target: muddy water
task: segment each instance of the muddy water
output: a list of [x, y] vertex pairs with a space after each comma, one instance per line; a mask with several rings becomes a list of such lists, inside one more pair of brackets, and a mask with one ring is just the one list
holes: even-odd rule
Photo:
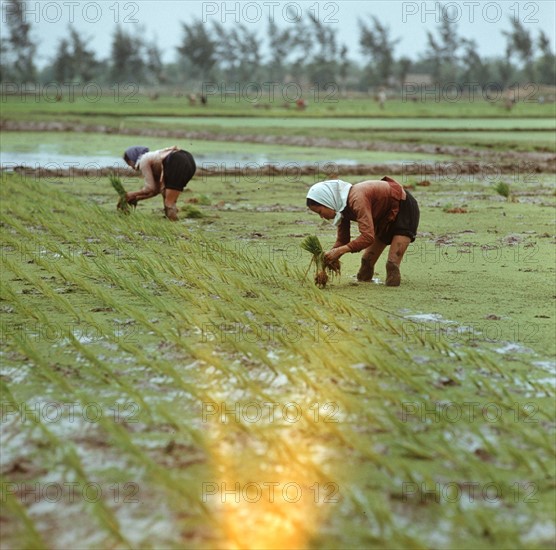
[[[34, 169], [41, 168], [51, 169], [64, 168], [70, 169], [75, 168], [88, 169], [93, 168], [125, 168], [126, 165], [121, 158], [111, 156], [99, 155], [88, 156], [70, 155], [48, 152], [25, 152], [3, 151], [0, 155], [1, 170], [12, 170], [16, 165]], [[322, 165], [331, 161], [324, 159], [308, 161], [292, 161], [277, 155], [245, 154], [239, 155], [219, 153], [214, 155], [209, 154], [205, 155], [199, 154], [195, 155], [198, 167], [210, 169], [215, 168], [233, 169], [238, 167], [253, 168], [269, 164], [275, 165], [280, 168], [299, 166], [309, 166]], [[359, 161], [349, 158], [335, 159], [335, 164], [356, 166]], [[405, 162], [400, 160], [395, 163]]]
[[58, 168], [86, 168], [109, 167], [125, 168], [127, 166], [122, 159], [110, 156], [82, 156], [35, 152], [31, 153], [27, 152], [21, 152], [3, 151], [0, 155], [0, 162], [3, 170], [10, 170], [10, 168], [17, 166], [22, 166], [32, 168], [49, 168], [53, 169]]

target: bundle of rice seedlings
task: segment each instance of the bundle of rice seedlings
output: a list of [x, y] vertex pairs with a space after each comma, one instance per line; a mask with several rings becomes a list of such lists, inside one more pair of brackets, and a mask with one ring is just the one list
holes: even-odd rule
[[504, 182], [498, 182], [496, 186], [495, 187], [496, 192], [500, 195], [504, 197], [509, 201], [514, 202], [513, 198], [511, 194], [511, 189], [509, 184]]
[[181, 208], [181, 212], [184, 218], [203, 218], [206, 216], [200, 210], [189, 204], [188, 203], [185, 207]]
[[308, 236], [300, 243], [300, 247], [312, 254], [312, 258], [306, 273], [308, 272], [312, 264], [315, 263], [315, 284], [321, 288], [325, 288], [326, 285], [330, 276], [339, 275], [341, 271], [341, 265], [339, 260], [337, 260], [332, 263], [325, 263], [324, 251], [318, 237], [314, 236]]
[[504, 182], [500, 182], [496, 185], [495, 189], [499, 195], [500, 195], [507, 198], [510, 196], [510, 185]]
[[211, 199], [206, 195], [203, 194], [198, 197], [198, 204], [201, 205], [206, 206], [210, 206], [211, 204]]
[[118, 194], [120, 199], [117, 205], [118, 210], [120, 210], [124, 213], [128, 214], [130, 212], [130, 208], [126, 198], [126, 192], [121, 181], [120, 177], [114, 174], [110, 174], [109, 177], [110, 182], [113, 187]]

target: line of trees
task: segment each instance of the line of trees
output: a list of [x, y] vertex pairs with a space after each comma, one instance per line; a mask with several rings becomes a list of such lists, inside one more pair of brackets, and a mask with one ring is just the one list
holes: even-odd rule
[[5, 11], [6, 22], [0, 46], [0, 82], [42, 82], [95, 81], [103, 83], [128, 82], [153, 86], [173, 85], [196, 89], [205, 81], [254, 82], [296, 82], [309, 85], [335, 83], [342, 89], [366, 90], [371, 87], [404, 85], [409, 74], [428, 74], [436, 84], [456, 83], [464, 87], [466, 82], [505, 87], [516, 82], [532, 82], [556, 86], [556, 59], [548, 37], [541, 29], [535, 36], [516, 19], [511, 19], [511, 31], [503, 31], [506, 42], [505, 54], [494, 58], [481, 58], [476, 42], [459, 35], [456, 23], [443, 19], [434, 32], [428, 32], [424, 50], [416, 61], [394, 54], [400, 39], [392, 37], [391, 30], [373, 15], [359, 19], [359, 46], [366, 62], [358, 64], [349, 58], [347, 47], [339, 42], [335, 29], [322, 23], [310, 13], [284, 30], [269, 20], [266, 34], [267, 54], [263, 55], [263, 44], [256, 31], [241, 24], [228, 29], [216, 22], [208, 26], [197, 20], [182, 24], [182, 35], [173, 63], [163, 63], [161, 50], [156, 43], [144, 40], [144, 28], [132, 33], [116, 26], [111, 38], [111, 51], [108, 59], [99, 59], [96, 53], [87, 46], [88, 38], [82, 36], [70, 24], [66, 38], [61, 39], [47, 66], [38, 71], [34, 62], [38, 44], [32, 37], [32, 27], [23, 16], [25, 9], [24, 0], [9, 0], [11, 7]]

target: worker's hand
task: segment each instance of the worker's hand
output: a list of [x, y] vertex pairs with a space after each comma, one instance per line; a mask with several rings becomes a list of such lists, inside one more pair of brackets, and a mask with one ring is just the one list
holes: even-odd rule
[[342, 249], [344, 247], [340, 247], [338, 248], [334, 248], [332, 249], [324, 255], [324, 258], [325, 264], [331, 264], [335, 262], [337, 260], [345, 253]]

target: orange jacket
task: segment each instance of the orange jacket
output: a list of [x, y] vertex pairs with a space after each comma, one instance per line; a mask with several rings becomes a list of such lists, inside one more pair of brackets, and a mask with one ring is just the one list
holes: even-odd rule
[[[380, 180], [371, 180], [358, 183], [352, 186], [348, 196], [347, 204], [342, 213], [343, 217], [337, 231], [337, 240], [333, 248], [346, 245], [352, 253], [361, 251], [371, 245], [375, 239], [375, 233], [382, 233], [394, 219], [398, 216], [400, 200], [405, 200], [406, 194], [401, 184], [387, 176]], [[350, 242], [350, 221], [357, 221], [360, 234], [357, 238]]]

